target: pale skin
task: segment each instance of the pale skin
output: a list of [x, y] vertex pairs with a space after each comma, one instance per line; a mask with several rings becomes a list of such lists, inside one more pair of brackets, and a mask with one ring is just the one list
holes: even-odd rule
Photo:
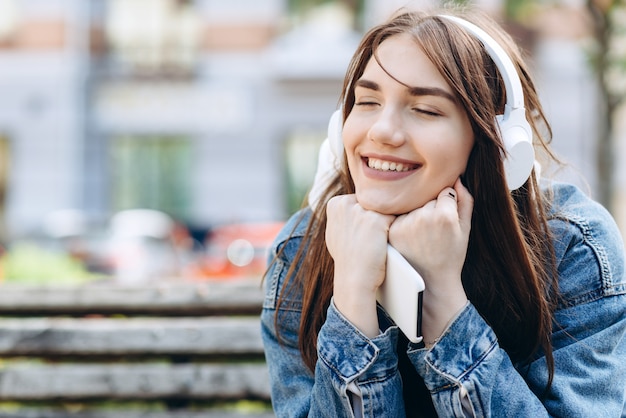
[[466, 303], [467, 298], [461, 282], [461, 273], [467, 250], [474, 200], [459, 179], [465, 169], [474, 141], [471, 125], [463, 108], [458, 104], [445, 80], [408, 35], [395, 35], [382, 43], [378, 50], [380, 61], [392, 78], [372, 58], [355, 86], [355, 105], [344, 124], [343, 139], [350, 172], [355, 184], [356, 194], [336, 196], [327, 205], [326, 245], [335, 263], [333, 301], [338, 310], [366, 336], [373, 338], [380, 333], [376, 310], [376, 291], [385, 279], [386, 247], [388, 242], [395, 247], [423, 277], [426, 285], [423, 301], [423, 335], [426, 342], [435, 341]]

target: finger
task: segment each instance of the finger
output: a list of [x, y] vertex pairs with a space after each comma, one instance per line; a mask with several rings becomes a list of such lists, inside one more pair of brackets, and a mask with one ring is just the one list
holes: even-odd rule
[[454, 185], [454, 189], [456, 193], [457, 197], [458, 209], [459, 216], [461, 223], [469, 228], [471, 224], [471, 219], [473, 211], [474, 201], [473, 197], [465, 186], [464, 186], [459, 177]]
[[436, 208], [437, 204], [437, 199], [433, 199], [435, 200], [432, 200], [423, 205], [419, 210], [423, 212], [426, 211], [434, 210]]
[[341, 210], [353, 205], [356, 204], [356, 199], [354, 194], [349, 194], [345, 195], [341, 195], [335, 196], [330, 199], [329, 200], [326, 205], [326, 209], [327, 213], [337, 213]]
[[458, 194], [456, 190], [452, 187], [445, 187], [439, 194], [436, 200], [436, 205], [438, 209], [449, 210], [454, 210], [454, 212], [457, 212], [457, 202]]

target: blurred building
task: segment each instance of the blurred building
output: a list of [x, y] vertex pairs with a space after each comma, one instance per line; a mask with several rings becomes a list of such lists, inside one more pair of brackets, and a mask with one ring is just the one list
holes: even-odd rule
[[324, 135], [327, 118], [335, 108], [344, 70], [357, 39], [348, 16], [333, 12], [332, 22], [301, 25], [297, 31], [285, 33], [289, 12], [286, 0], [181, 1], [173, 0], [0, 0], [0, 154], [3, 159], [0, 182], [5, 191], [4, 218], [11, 236], [25, 234], [38, 227], [47, 213], [75, 207], [97, 216], [107, 216], [116, 211], [136, 207], [158, 208], [188, 223], [206, 225], [230, 221], [280, 219], [287, 213], [287, 191], [305, 187], [286, 183], [302, 181], [285, 163], [286, 154], [305, 161]]
[[[277, 0], [0, 0], [0, 207], [4, 209], [2, 238], [23, 235], [39, 227], [47, 214], [63, 209], [78, 209], [94, 217], [108, 217], [117, 211], [141, 207], [161, 210], [190, 225], [208, 226], [227, 222], [283, 219], [297, 207], [315, 169], [317, 146], [325, 135], [327, 119], [336, 107], [346, 65], [362, 34], [354, 31], [354, 14], [339, 5], [326, 5], [305, 16], [291, 9], [293, 1]], [[550, 97], [546, 97], [555, 125], [556, 145], [561, 131], [569, 140], [563, 148], [574, 160], [588, 156], [594, 102], [588, 74], [580, 71], [580, 56], [574, 52], [568, 56], [576, 66], [573, 71], [563, 68], [568, 60], [548, 52], [537, 65]], [[404, 2], [363, 1], [365, 27]], [[575, 101], [562, 99], [562, 90], [577, 90]], [[486, 5], [497, 8], [499, 1], [484, 1]], [[584, 172], [592, 177], [593, 169], [584, 164]]]

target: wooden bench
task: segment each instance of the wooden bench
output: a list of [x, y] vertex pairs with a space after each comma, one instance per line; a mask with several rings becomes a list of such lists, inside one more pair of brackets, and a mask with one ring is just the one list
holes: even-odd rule
[[228, 282], [203, 282], [165, 281], [150, 285], [132, 287], [100, 282], [71, 287], [52, 286], [0, 285], [0, 418], [110, 418], [272, 417], [269, 396], [268, 374], [264, 360], [258, 317], [261, 308], [262, 292], [259, 280], [239, 280]]

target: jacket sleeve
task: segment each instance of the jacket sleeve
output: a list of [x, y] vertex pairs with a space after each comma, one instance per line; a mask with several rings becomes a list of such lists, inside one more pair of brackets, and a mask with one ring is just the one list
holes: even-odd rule
[[434, 404], [440, 416], [459, 417], [469, 416], [488, 417], [531, 416], [535, 417], [550, 416], [560, 417], [583, 416], [621, 417], [624, 412], [626, 380], [626, 288], [624, 276], [624, 251], [620, 236], [609, 219], [596, 223], [590, 215], [576, 219], [553, 219], [551, 226], [558, 242], [556, 246], [559, 277], [560, 298], [552, 333], [552, 340], [555, 370], [552, 384], [547, 392], [548, 372], [545, 356], [539, 356], [527, 364], [513, 364], [505, 351], [499, 347], [496, 335], [470, 303], [450, 326], [439, 341], [430, 351], [423, 349], [409, 350], [409, 357], [431, 392]]
[[[374, 339], [368, 339], [336, 310], [332, 301], [327, 312], [327, 318], [320, 331], [317, 342], [318, 358], [314, 373], [304, 364], [298, 346], [298, 335], [301, 313], [301, 289], [291, 283], [285, 285], [285, 276], [299, 242], [298, 239], [281, 244], [287, 246], [280, 257], [274, 260], [266, 277], [266, 294], [261, 315], [261, 330], [270, 377], [272, 404], [277, 417], [354, 417], [351, 393], [357, 393], [364, 416], [405, 416], [400, 377], [397, 366], [397, 356], [395, 350], [398, 333], [397, 327], [391, 327]], [[278, 297], [282, 297], [282, 304], [278, 304]]]
[[[301, 291], [297, 286], [293, 286], [289, 289], [284, 289], [286, 273], [289, 267], [291, 256], [296, 251], [301, 239], [287, 239], [294, 227], [289, 223], [276, 239], [275, 244], [269, 256], [269, 268], [265, 278], [265, 295], [261, 317], [261, 334], [264, 346], [265, 358], [269, 369], [272, 404], [277, 417], [307, 417], [310, 409], [310, 394], [315, 381], [313, 373], [307, 368], [302, 359], [298, 347], [298, 335], [301, 307]], [[277, 257], [278, 251], [282, 251], [281, 255]], [[282, 304], [277, 303], [282, 298]]]
[[404, 411], [400, 378], [397, 368], [397, 360], [394, 350], [398, 329], [389, 329], [378, 337], [370, 340], [365, 337], [343, 319], [332, 305], [328, 312], [329, 318], [320, 332], [318, 354], [319, 358], [313, 374], [303, 363], [298, 348], [286, 341], [278, 342], [274, 333], [271, 315], [262, 314], [262, 329], [266, 352], [266, 358], [270, 372], [273, 408], [278, 417], [354, 417], [353, 407], [348, 386], [358, 389], [363, 416], [404, 417]]
[[[440, 416], [457, 417], [508, 417], [513, 416], [554, 417], [587, 416], [621, 417], [624, 401], [624, 389], [626, 385], [626, 351], [624, 337], [626, 326], [625, 310], [626, 296], [621, 295], [559, 312], [561, 327], [555, 330], [553, 337], [555, 365], [554, 381], [547, 395], [543, 393], [549, 376], [544, 356], [525, 366], [514, 367], [507, 353], [499, 347], [496, 336], [472, 305], [468, 305], [434, 347], [429, 351], [424, 349], [409, 351], [409, 356], [431, 392], [435, 408]], [[602, 313], [590, 315], [594, 310]]]

